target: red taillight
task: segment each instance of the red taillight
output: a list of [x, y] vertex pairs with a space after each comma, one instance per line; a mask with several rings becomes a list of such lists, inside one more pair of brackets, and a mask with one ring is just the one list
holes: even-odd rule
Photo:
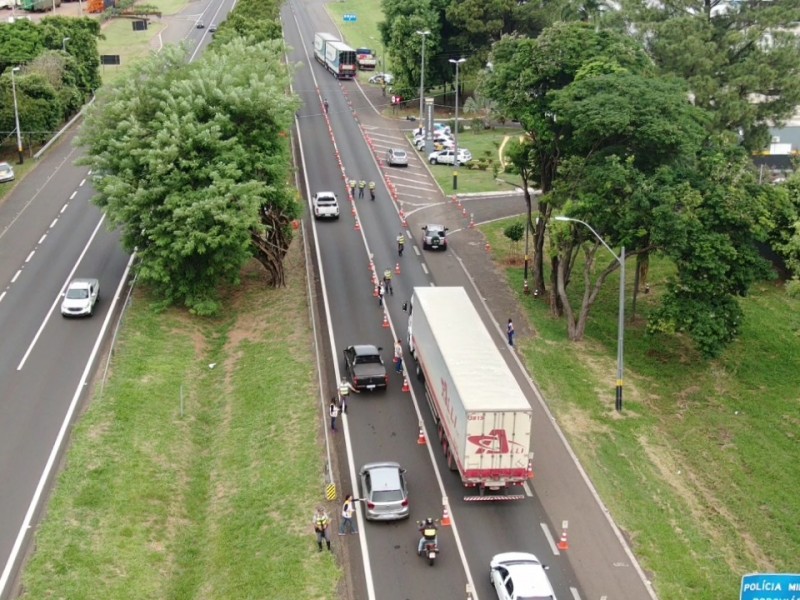
[[401, 504], [403, 507], [407, 507], [408, 505], [408, 500], [406, 499], [404, 499]]
[[357, 389], [359, 381], [357, 377], [354, 376], [353, 379], [353, 387], [356, 387]]
[[388, 375], [385, 375], [384, 377], [385, 383], [388, 387], [388, 383], [389, 379]]
[[375, 504], [371, 502], [367, 502], [367, 508], [369, 509], [373, 509], [375, 508]]

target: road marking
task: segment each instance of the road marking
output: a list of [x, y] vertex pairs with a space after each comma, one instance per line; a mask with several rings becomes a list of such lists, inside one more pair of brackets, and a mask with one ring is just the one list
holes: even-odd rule
[[2, 302], [2, 301], [5, 296], [7, 292], [8, 291], [3, 291], [0, 295], [0, 302]]
[[429, 273], [427, 267], [425, 263], [421, 263], [421, 266], [423, 271], [427, 276]]
[[46, 233], [42, 235], [42, 236], [37, 243], [37, 245], [41, 245], [47, 236], [47, 233]]
[[15, 283], [22, 271], [22, 269], [19, 269], [15, 274], [11, 281], [11, 283]]
[[558, 549], [555, 541], [546, 523], [540, 523], [541, 527], [554, 555], [556, 556], [560, 555], [560, 551]]
[[51, 223], [48, 229], [52, 229], [56, 224], [58, 220], [58, 218], [55, 218]]
[[[570, 591], [572, 595], [574, 600], [581, 600], [581, 597], [576, 587], [570, 587]], [[605, 600], [607, 596], [603, 596], [602, 595], [601, 600]]]
[[421, 256], [421, 253], [418, 247], [414, 246], [412, 246], [413, 251], [414, 251], [417, 256]]
[[82, 187], [85, 183], [86, 182], [86, 178], [83, 178], [79, 184], [79, 187]]
[[27, 257], [24, 262], [27, 263], [29, 263], [35, 252], [35, 249], [31, 251]]
[[69, 204], [68, 202], [64, 204], [59, 212], [59, 214], [63, 214], [67, 208]]
[[77, 193], [77, 190], [73, 191], [69, 198], [69, 200], [73, 200], [75, 197]]
[[532, 497], [533, 495], [532, 491], [529, 485], [528, 486], [528, 482], [524, 482], [522, 486], [525, 493], [528, 497]]

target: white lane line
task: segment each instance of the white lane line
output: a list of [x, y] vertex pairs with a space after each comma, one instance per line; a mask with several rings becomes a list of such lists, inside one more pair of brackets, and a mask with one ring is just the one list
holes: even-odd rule
[[423, 271], [427, 276], [429, 273], [427, 267], [425, 263], [421, 263], [421, 266]]
[[15, 283], [18, 278], [20, 275], [22, 270], [20, 268], [15, 274], [11, 280], [11, 283]]
[[3, 291], [0, 295], [0, 302], [2, 302], [2, 301], [5, 296], [7, 292], [5, 291]]
[[82, 187], [85, 183], [86, 182], [86, 178], [83, 178], [79, 184], [79, 187]]
[[556, 556], [560, 555], [560, 551], [558, 549], [555, 541], [546, 523], [540, 523], [541, 527], [554, 555]]
[[[570, 591], [574, 600], [581, 600], [581, 597], [578, 590], [574, 587], [570, 587]], [[603, 596], [602, 595], [601, 600], [605, 600], [606, 598], [607, 597]]]
[[27, 257], [24, 262], [28, 264], [35, 253], [35, 250], [32, 250]]
[[61, 213], [62, 215], [67, 208], [69, 203], [68, 202], [64, 204], [60, 211], [60, 215]]
[[77, 193], [77, 190], [73, 191], [69, 198], [69, 200], [73, 200], [75, 197]]
[[418, 247], [414, 246], [412, 246], [413, 251], [414, 251], [417, 256], [421, 256], [421, 253]]
[[[87, 242], [84, 248], [62, 286], [59, 292], [42, 322], [38, 330], [20, 362], [17, 368], [19, 372], [23, 367], [39, 338], [51, 315], [59, 301], [64, 290], [80, 264], [101, 227], [105, 219], [105, 214], [103, 214]], [[0, 598], [2, 595], [2, 588], [0, 585]]]
[[532, 497], [533, 495], [532, 491], [527, 481], [525, 482], [524, 482], [522, 486], [525, 493], [528, 497]]
[[46, 238], [47, 237], [47, 233], [46, 233], [42, 235], [42, 236], [37, 243], [37, 245], [41, 245]]
[[49, 229], [52, 229], [56, 224], [58, 220], [58, 218], [55, 218], [51, 223], [49, 227]]
[[130, 259], [123, 274], [106, 317], [87, 362], [61, 426], [26, 513], [7, 561], [0, 578], [0, 597], [3, 597], [5, 589], [7, 585], [26, 536], [31, 527], [31, 523], [38, 507], [41, 498], [61, 450], [81, 395], [83, 391], [102, 343], [109, 324], [115, 312], [115, 307], [120, 297], [120, 293], [127, 280], [130, 269], [135, 257], [135, 253]]

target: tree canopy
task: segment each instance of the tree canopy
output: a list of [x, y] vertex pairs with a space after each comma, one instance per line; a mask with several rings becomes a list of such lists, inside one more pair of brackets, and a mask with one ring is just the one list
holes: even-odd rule
[[255, 255], [268, 270], [272, 285], [284, 283], [282, 260], [291, 238], [291, 222], [302, 210], [289, 186], [289, 152], [286, 134], [298, 105], [297, 99], [287, 94], [290, 73], [281, 61], [282, 49], [279, 41], [251, 44], [238, 36], [192, 64], [186, 63], [182, 48], [168, 48], [135, 67], [131, 75], [100, 96], [96, 107], [88, 116], [81, 141], [88, 149], [88, 161], [98, 175], [96, 203], [106, 212], [113, 226], [120, 228], [124, 247], [139, 254], [138, 275], [169, 303], [182, 303], [198, 314], [211, 314], [219, 308], [218, 286], [237, 282], [242, 265]]

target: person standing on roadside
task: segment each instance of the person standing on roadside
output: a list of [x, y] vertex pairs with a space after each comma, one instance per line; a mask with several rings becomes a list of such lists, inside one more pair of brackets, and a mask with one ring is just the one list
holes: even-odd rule
[[383, 273], [383, 280], [385, 288], [385, 291], [388, 291], [393, 296], [392, 278], [393, 274], [390, 268], [386, 268]]
[[383, 283], [381, 282], [378, 287], [378, 292], [379, 306], [383, 306], [383, 301], [385, 293], [385, 287]]
[[336, 421], [339, 414], [339, 408], [337, 405], [335, 396], [330, 401], [329, 411], [331, 427], [332, 431], [336, 432]]
[[394, 345], [394, 353], [395, 373], [402, 373], [403, 369], [403, 353], [401, 341], [399, 338]]
[[326, 542], [328, 550], [332, 551], [329, 531], [330, 519], [323, 506], [319, 506], [316, 511], [313, 517], [313, 523], [318, 545], [318, 551], [321, 552], [323, 548], [322, 546], [323, 540]]
[[514, 344], [514, 338], [515, 332], [511, 317], [510, 319], [509, 317], [507, 325], [507, 330], [508, 344], [512, 347]]
[[351, 494], [347, 494], [343, 503], [341, 513], [341, 520], [339, 530], [339, 535], [345, 535], [348, 528], [349, 528], [351, 534], [356, 534], [358, 533], [355, 525], [353, 521], [354, 505], [355, 500], [353, 498]]
[[402, 257], [404, 248], [405, 240], [405, 238], [402, 232], [400, 232], [397, 237], [398, 254], [401, 258]]
[[364, 191], [366, 186], [366, 181], [362, 179], [363, 180], [360, 180], [358, 184], [359, 190], [359, 199], [363, 199], [364, 195]]
[[346, 378], [342, 378], [338, 389], [342, 413], [347, 413], [347, 407], [349, 395], [351, 391], [354, 393], [360, 393], [358, 389], [353, 386]]

